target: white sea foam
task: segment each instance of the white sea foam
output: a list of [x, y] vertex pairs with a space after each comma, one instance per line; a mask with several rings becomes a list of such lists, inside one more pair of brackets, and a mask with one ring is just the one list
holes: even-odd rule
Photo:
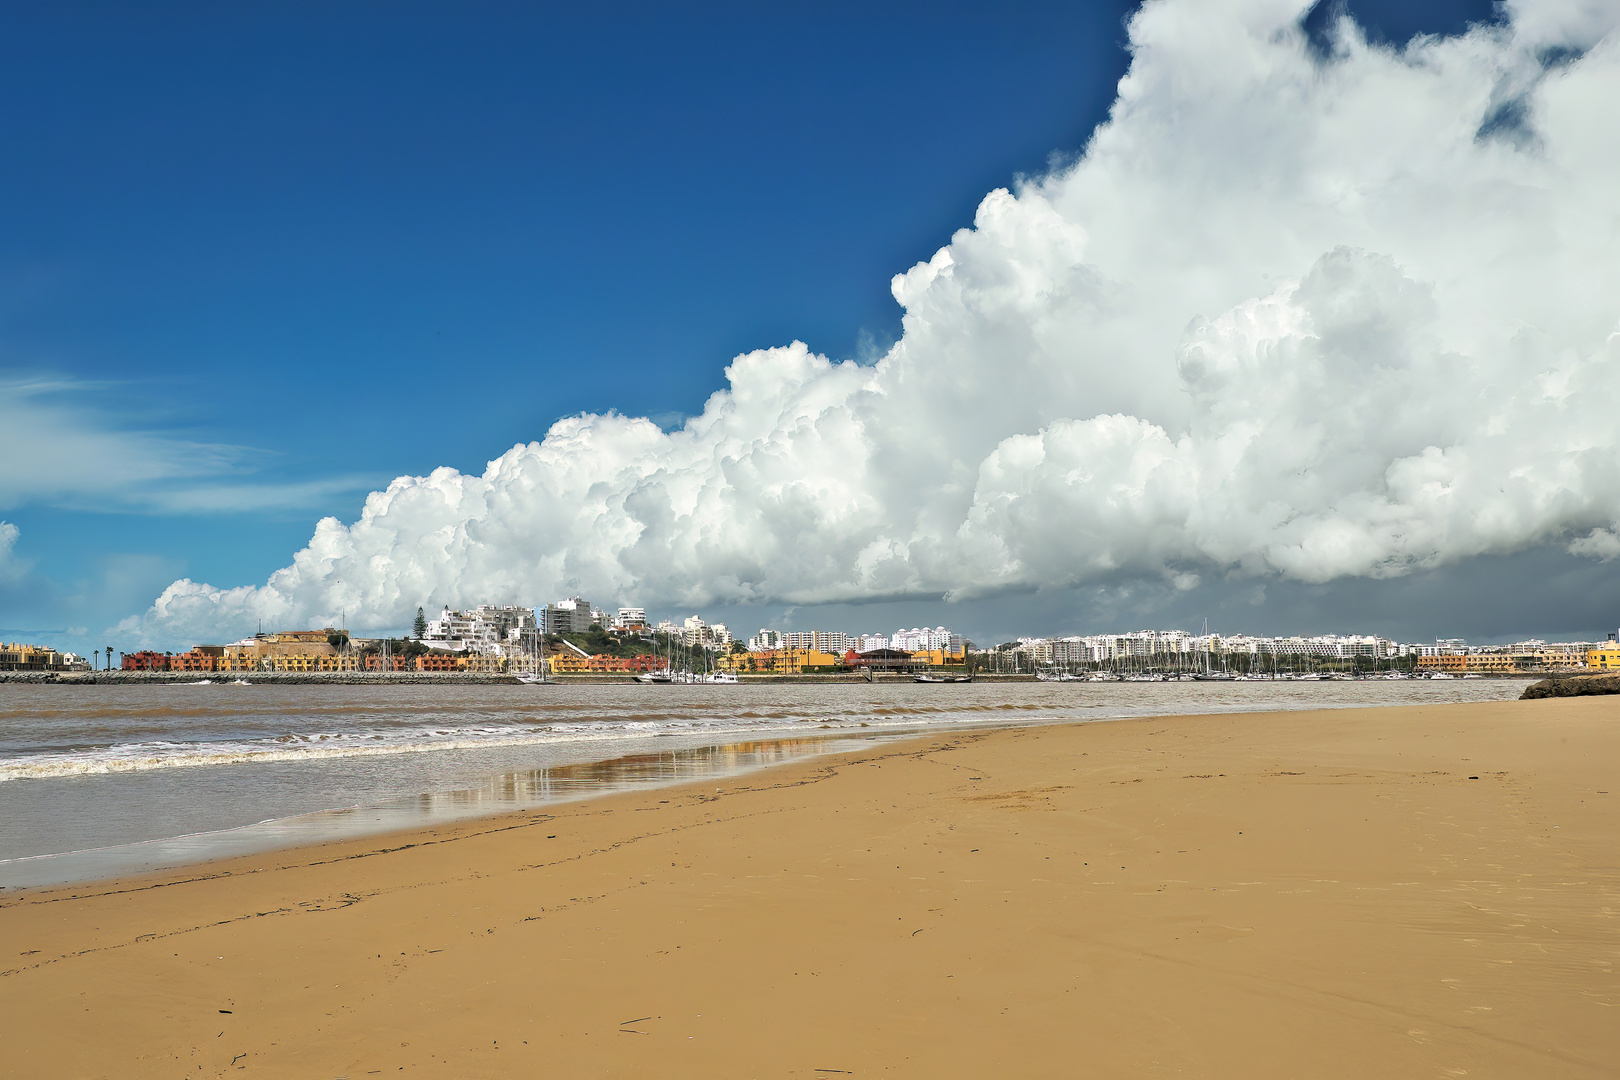
[[252, 709], [224, 704], [203, 709], [157, 706], [143, 693], [65, 702], [42, 692], [38, 700], [18, 699], [0, 713], [0, 783], [222, 766], [299, 763], [550, 746], [612, 745], [659, 736], [721, 740], [777, 737], [811, 728], [889, 730], [964, 724], [1092, 719], [1113, 716], [1494, 698], [1517, 695], [1518, 686], [1458, 683], [1437, 685], [1340, 683], [1271, 685], [1261, 684], [1054, 687], [1044, 684], [940, 690], [842, 688], [840, 693], [792, 687], [755, 689], [746, 699], [648, 693], [641, 687], [568, 688], [537, 706], [528, 698], [503, 701], [475, 693], [461, 700], [437, 690], [424, 696], [405, 692], [356, 695], [329, 688], [293, 688], [255, 695]]
[[450, 728], [404, 732], [361, 731], [296, 734], [263, 740], [177, 743], [151, 742], [117, 745], [63, 753], [33, 755], [0, 759], [0, 782], [125, 773], [210, 766], [298, 762], [524, 746], [626, 741], [664, 734], [709, 734], [724, 737], [784, 732], [808, 721], [803, 720], [767, 723], [709, 722], [618, 722], [559, 723], [543, 728], [500, 727], [486, 728]]

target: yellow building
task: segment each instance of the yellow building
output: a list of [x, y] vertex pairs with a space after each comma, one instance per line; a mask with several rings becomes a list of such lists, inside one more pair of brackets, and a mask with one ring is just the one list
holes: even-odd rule
[[1588, 670], [1613, 672], [1620, 671], [1620, 645], [1589, 651], [1586, 655], [1586, 663]]
[[1443, 654], [1435, 656], [1419, 656], [1417, 664], [1419, 671], [1439, 671], [1453, 673], [1510, 674], [1522, 671], [1515, 656], [1505, 653], [1482, 653], [1478, 654]]
[[834, 654], [813, 649], [780, 649], [741, 653], [724, 653], [715, 662], [721, 670], [744, 674], [799, 674], [808, 669], [829, 669], [842, 665], [842, 658]]
[[291, 672], [332, 672], [352, 670], [358, 667], [358, 657], [352, 658], [337, 653], [293, 653], [268, 658], [269, 670]]
[[361, 669], [362, 663], [358, 653], [347, 653], [332, 644], [330, 639], [341, 634], [330, 627], [321, 630], [283, 631], [260, 635], [224, 646], [214, 669], [220, 671], [335, 672]]
[[1555, 644], [1516, 649], [1511, 652], [1519, 668], [1526, 671], [1553, 670], [1579, 670], [1586, 666], [1586, 650], [1576, 650], [1564, 645]]
[[1467, 672], [1482, 673], [1507, 674], [1521, 670], [1515, 657], [1504, 653], [1486, 653], [1467, 656]]
[[0, 670], [37, 671], [54, 671], [67, 670], [68, 666], [65, 656], [51, 648], [23, 643], [0, 644]]
[[954, 653], [944, 650], [937, 649], [916, 651], [912, 653], [912, 659], [932, 667], [941, 667], [949, 665], [964, 665], [966, 661], [965, 652], [958, 652]]

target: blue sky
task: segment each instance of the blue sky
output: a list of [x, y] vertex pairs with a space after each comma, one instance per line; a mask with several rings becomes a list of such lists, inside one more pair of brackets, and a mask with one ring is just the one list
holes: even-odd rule
[[[1127, 63], [1124, 4], [176, 4], [83, 4], [0, 7], [0, 319], [0, 389], [70, 413], [89, 430], [146, 434], [179, 466], [131, 494], [84, 484], [14, 493], [0, 515], [18, 528], [11, 581], [0, 581], [0, 634], [80, 645], [108, 626], [141, 610], [178, 576], [226, 587], [261, 583], [307, 541], [316, 518], [355, 519], [366, 492], [443, 465], [470, 472], [568, 414], [614, 410], [672, 427], [701, 410], [733, 355], [798, 339], [832, 359], [876, 360], [902, 332], [889, 277], [929, 257], [972, 217], [985, 192], [1075, 157], [1107, 110]], [[1492, 16], [1485, 3], [1359, 3], [1348, 8], [1375, 38], [1398, 42]], [[912, 599], [872, 614], [875, 622], [952, 620], [944, 605]], [[1051, 595], [1026, 609], [1029, 619], [1065, 621]], [[781, 613], [767, 604], [735, 612], [733, 621]], [[972, 614], [994, 635], [1015, 619]]]
[[261, 581], [306, 539], [317, 516], [352, 516], [369, 487], [445, 464], [471, 469], [571, 412], [613, 409], [668, 420], [699, 408], [736, 352], [797, 337], [841, 357], [888, 342], [899, 321], [886, 281], [968, 220], [982, 192], [1081, 144], [1123, 69], [1121, 6], [781, 5], [276, 4], [12, 6], [4, 17], [0, 125], [11, 163], [0, 176], [0, 371], [75, 379], [115, 424], [248, 448], [241, 483], [347, 477], [346, 489], [270, 512], [163, 514], [70, 496], [5, 509], [47, 585], [3, 622], [48, 626], [117, 621], [181, 574], [232, 584]]

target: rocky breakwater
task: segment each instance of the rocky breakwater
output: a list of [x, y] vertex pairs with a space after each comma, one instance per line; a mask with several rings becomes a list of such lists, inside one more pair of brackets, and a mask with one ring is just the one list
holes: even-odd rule
[[1546, 679], [1530, 685], [1521, 693], [1521, 700], [1556, 697], [1615, 694], [1620, 694], [1620, 673], [1612, 674], [1599, 673]]

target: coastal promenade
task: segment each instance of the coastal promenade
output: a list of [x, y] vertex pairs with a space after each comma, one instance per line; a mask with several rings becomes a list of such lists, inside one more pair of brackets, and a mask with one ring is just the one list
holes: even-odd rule
[[936, 734], [749, 774], [371, 838], [261, 854], [126, 881], [17, 892], [0, 899], [0, 1076], [660, 1076], [1128, 1077], [1617, 1076], [1620, 994], [1620, 805], [1612, 770], [1620, 755], [1620, 698], [1582, 698], [1172, 718]]

